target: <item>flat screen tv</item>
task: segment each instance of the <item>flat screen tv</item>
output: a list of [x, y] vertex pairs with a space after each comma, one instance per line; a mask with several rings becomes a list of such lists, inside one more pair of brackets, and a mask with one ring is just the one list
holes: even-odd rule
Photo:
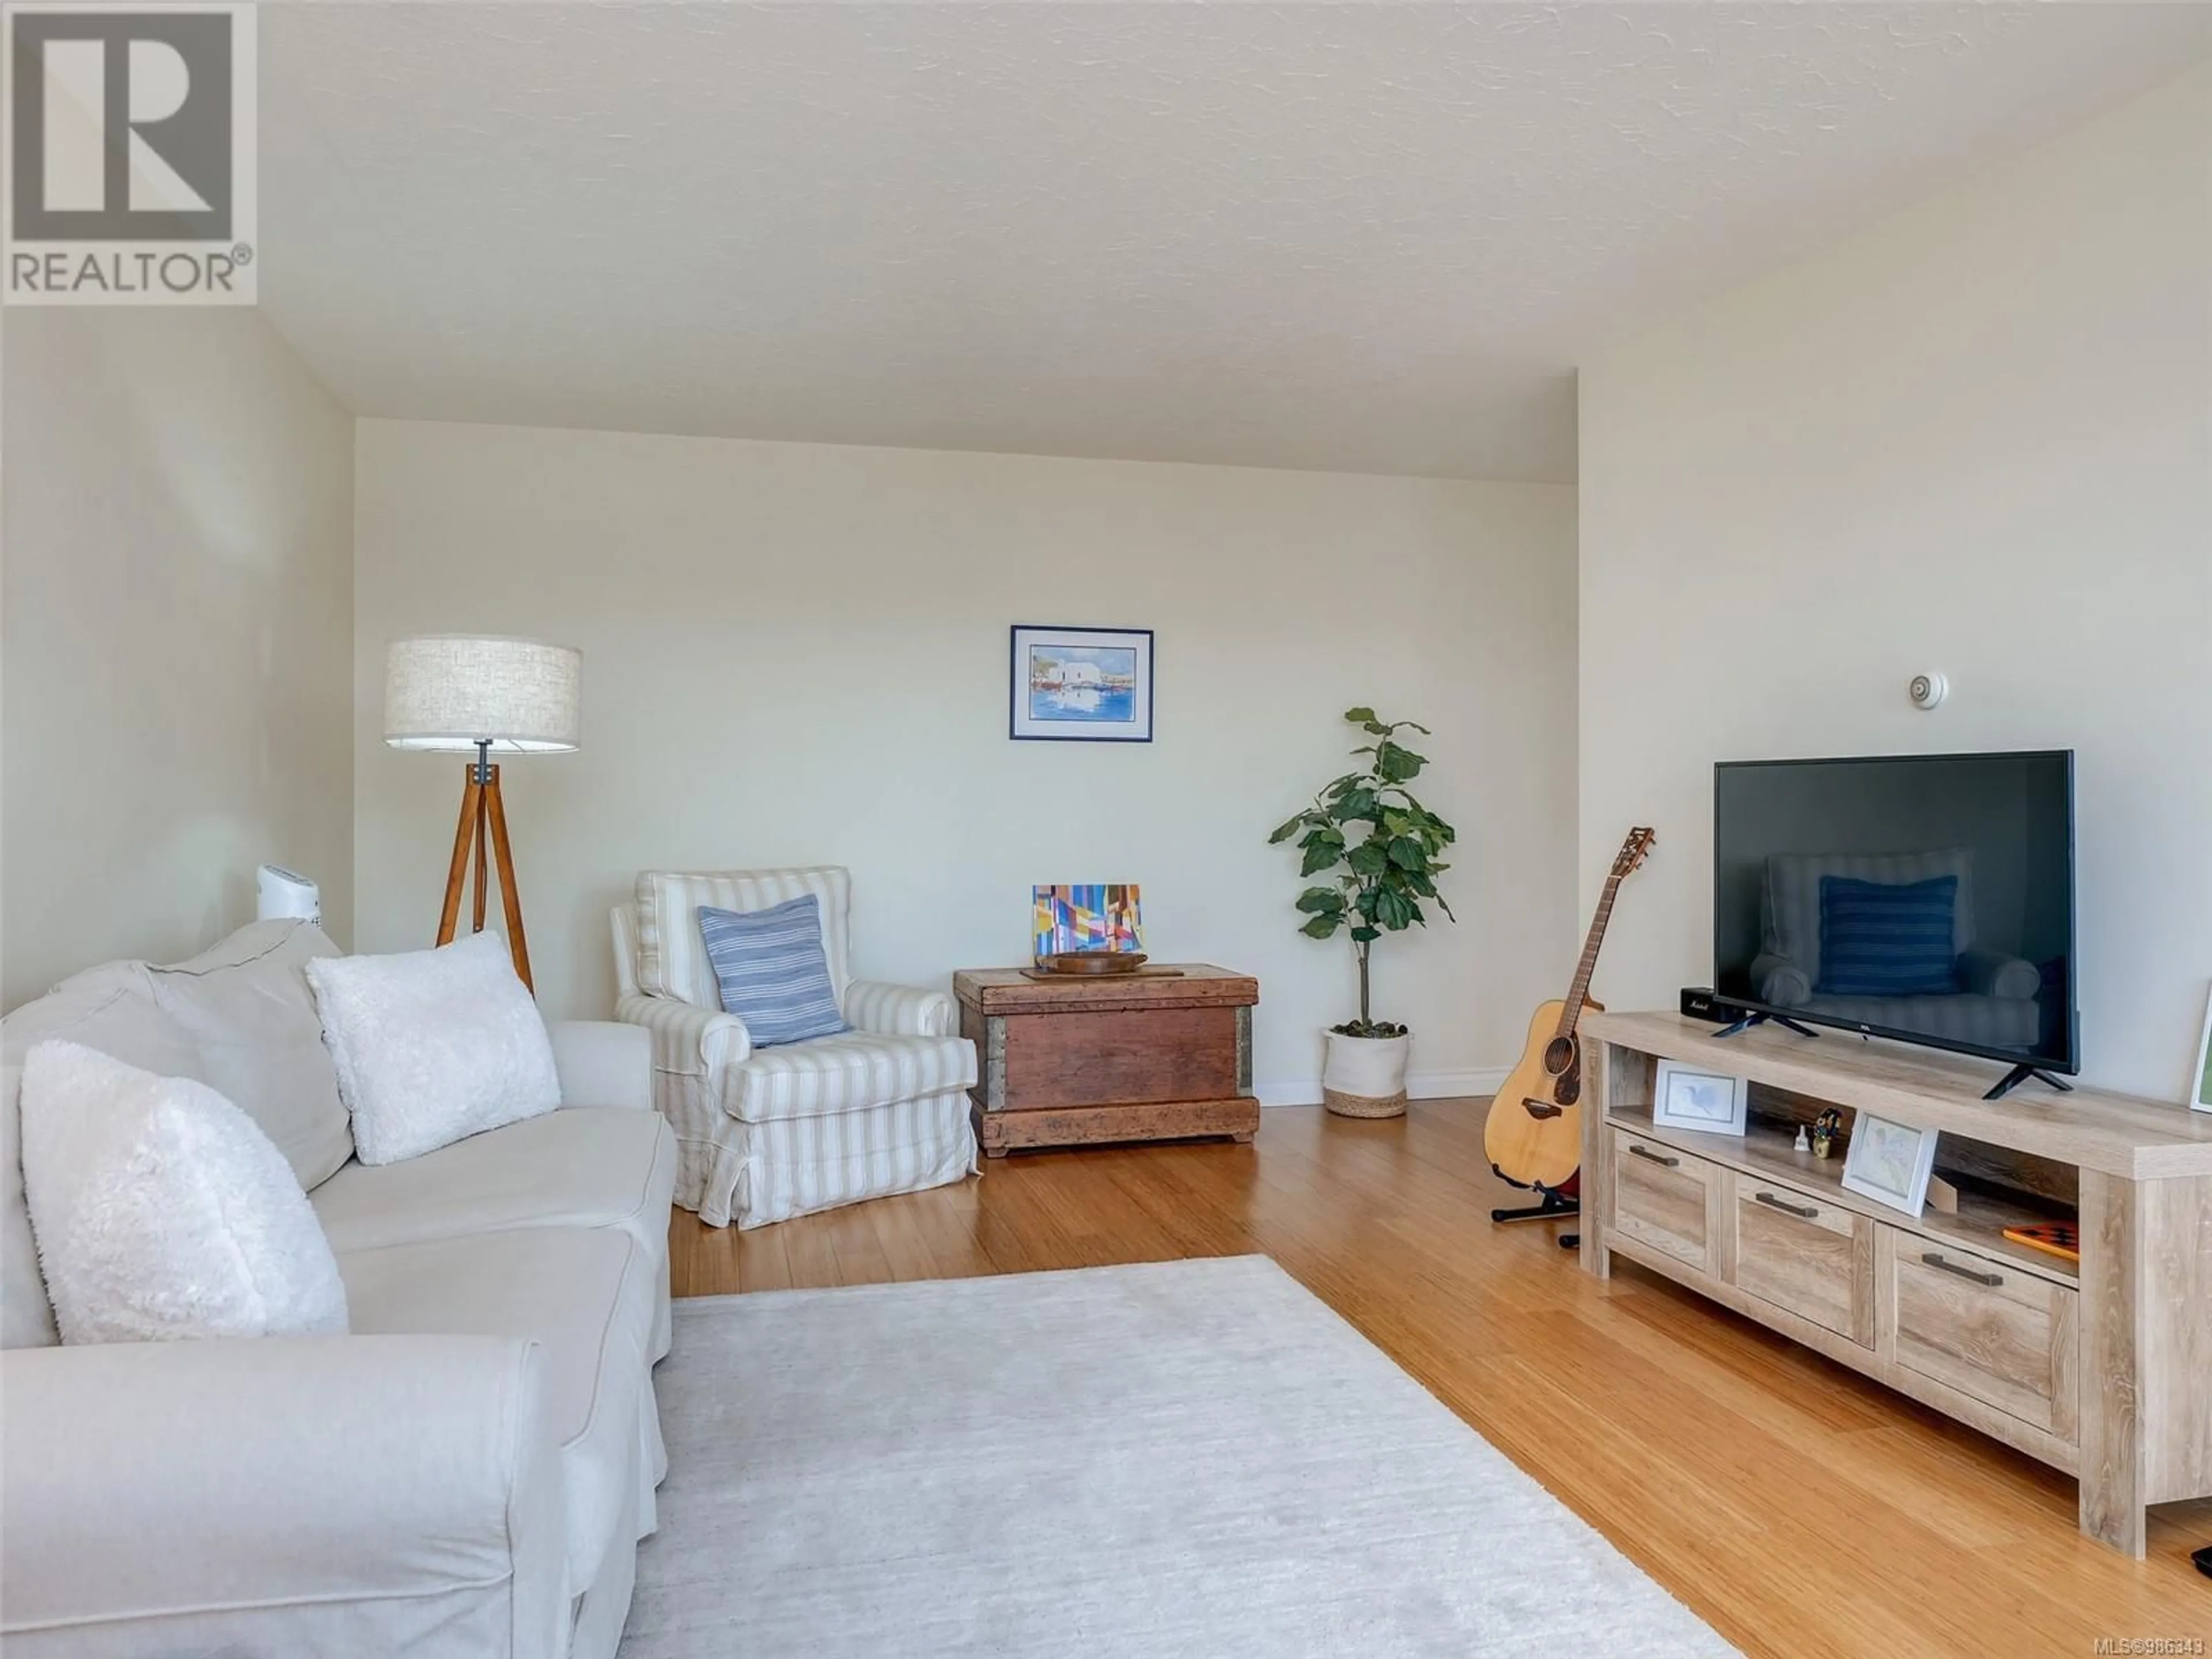
[[1720, 763], [1715, 776], [1715, 988], [1723, 1000], [1758, 1015], [1890, 1038], [2006, 1061], [2014, 1067], [1992, 1096], [2033, 1075], [2052, 1083], [2080, 1069], [2075, 977], [2073, 754], [2069, 750]]

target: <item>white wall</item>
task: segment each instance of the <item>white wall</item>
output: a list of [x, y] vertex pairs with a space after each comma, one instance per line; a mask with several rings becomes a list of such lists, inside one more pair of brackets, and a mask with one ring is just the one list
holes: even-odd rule
[[[2077, 749], [2081, 994], [2087, 1076], [2115, 1087], [2179, 1098], [2212, 971], [2212, 76], [2209, 68], [1804, 262], [1730, 293], [1585, 366], [1581, 377], [1581, 878], [1589, 892], [1630, 820], [1657, 824], [1662, 847], [1621, 900], [1599, 991], [1616, 1006], [1671, 1006], [1676, 988], [1710, 976], [1711, 763], [1721, 758], [2056, 746]], [[1931, 715], [1909, 705], [1905, 680], [1923, 667], [1949, 674], [1952, 700]]]
[[[1261, 976], [1257, 1079], [1279, 1098], [1315, 1092], [1321, 1027], [1350, 1012], [1350, 951], [1297, 936], [1295, 859], [1264, 837], [1346, 763], [1342, 709], [1359, 701], [1436, 727], [1425, 798], [1463, 831], [1462, 864], [1447, 879], [1462, 924], [1378, 951], [1379, 1009], [1417, 1026], [1416, 1071], [1446, 1091], [1513, 1059], [1530, 1003], [1559, 990], [1573, 958], [1574, 499], [1568, 488], [364, 421], [357, 441], [357, 872], [362, 949], [427, 944], [449, 853], [462, 762], [387, 750], [378, 742], [382, 648], [404, 633], [477, 629], [558, 640], [585, 652], [585, 746], [576, 755], [510, 762], [504, 775], [541, 998], [552, 1014], [606, 1014], [613, 995], [604, 915], [642, 866], [717, 868], [828, 860], [854, 869], [856, 969], [869, 975], [943, 985], [954, 968], [1023, 960], [1034, 882], [1129, 879], [1144, 884], [1150, 945], [1161, 957], [1217, 960]], [[1148, 747], [1010, 742], [1006, 734], [1008, 626], [1021, 622], [1144, 625], [1158, 630], [1158, 740]]]
[[353, 825], [350, 708], [352, 422], [264, 320], [251, 309], [9, 309], [4, 319], [4, 512], [0, 526], [0, 1004], [14, 1006], [75, 969], [117, 956], [185, 956], [254, 915], [253, 869], [278, 860], [319, 878], [328, 924], [343, 940], [350, 925]]

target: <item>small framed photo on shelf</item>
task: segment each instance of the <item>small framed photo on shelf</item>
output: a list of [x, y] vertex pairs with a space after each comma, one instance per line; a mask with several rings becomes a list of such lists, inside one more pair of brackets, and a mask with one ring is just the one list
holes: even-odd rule
[[1841, 1185], [1846, 1189], [1916, 1218], [1922, 1212], [1929, 1188], [1939, 1132], [1898, 1123], [1860, 1110], [1852, 1125]]
[[1655, 1066], [1653, 1120], [1655, 1126], [1739, 1136], [1745, 1135], [1747, 1118], [1747, 1080], [1728, 1074], [1711, 1072], [1677, 1061], [1659, 1060]]
[[1150, 743], [1152, 739], [1153, 635], [1150, 629], [1016, 625], [1011, 630], [1010, 738], [1021, 740]]
[[2203, 1112], [2212, 1112], [2212, 1000], [2208, 1000], [2208, 1009], [2201, 1032], [2195, 1068], [2191, 1075], [2191, 1087], [2189, 1102], [2192, 1109]]

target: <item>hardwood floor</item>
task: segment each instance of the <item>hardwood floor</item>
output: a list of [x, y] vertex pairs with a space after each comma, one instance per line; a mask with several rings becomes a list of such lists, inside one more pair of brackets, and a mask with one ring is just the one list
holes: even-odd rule
[[2156, 1511], [2147, 1562], [2135, 1564], [2077, 1535], [2071, 1481], [1625, 1263], [1601, 1285], [1554, 1245], [1555, 1223], [1493, 1228], [1487, 1210], [1514, 1195], [1489, 1173], [1480, 1146], [1484, 1102], [1419, 1103], [1405, 1121], [1357, 1123], [1310, 1109], [1271, 1109], [1252, 1146], [1212, 1144], [1028, 1154], [991, 1162], [982, 1179], [754, 1231], [708, 1230], [680, 1211], [672, 1224], [673, 1291], [680, 1296], [1006, 1273], [1253, 1251], [1269, 1254], [1479, 1431], [1747, 1653], [1783, 1656], [2092, 1655], [2100, 1638], [2182, 1638], [2179, 1646], [2104, 1650], [2202, 1652], [2190, 1640], [2212, 1640], [2212, 1583], [2193, 1571], [2188, 1550], [2212, 1540], [2212, 1503]]

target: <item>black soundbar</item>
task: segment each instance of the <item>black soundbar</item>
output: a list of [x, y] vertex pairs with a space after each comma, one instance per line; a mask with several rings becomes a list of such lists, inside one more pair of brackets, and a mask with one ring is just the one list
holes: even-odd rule
[[1686, 988], [1680, 990], [1680, 1012], [1685, 1017], [1717, 1024], [1730, 1024], [1751, 1011], [1723, 998], [1710, 988]]

